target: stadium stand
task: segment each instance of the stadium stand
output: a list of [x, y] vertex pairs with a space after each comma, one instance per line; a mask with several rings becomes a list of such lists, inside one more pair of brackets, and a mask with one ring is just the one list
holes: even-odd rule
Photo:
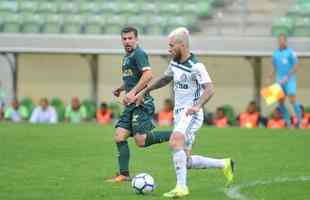
[[[212, 7], [224, 6], [225, 0], [171, 1], [143, 1], [139, 0], [127, 1], [122, 0], [112, 1], [84, 0], [66, 1], [54, 0], [50, 1], [46, 0], [41, 1], [35, 0], [4, 0], [0, 2], [0, 15], [2, 19], [0, 23], [0, 32], [27, 33], [53, 33], [76, 34], [116, 34], [125, 25], [133, 25], [137, 26], [142, 34], [156, 35], [159, 34], [165, 34], [176, 27], [181, 26], [189, 27], [193, 31], [199, 31], [199, 19], [210, 16]], [[153, 25], [158, 25], [160, 28], [153, 28]]]
[[297, 0], [287, 11], [286, 15], [282, 17], [278, 18], [275, 19], [272, 26], [272, 34], [276, 36], [277, 35], [281, 32], [285, 33], [289, 36], [304, 37], [309, 37], [310, 35], [310, 0]]
[[24, 119], [28, 119], [30, 117], [33, 110], [35, 106], [31, 98], [27, 97], [25, 97], [21, 100], [20, 105], [20, 106], [24, 106], [27, 110], [28, 115], [24, 117], [26, 118]]
[[[250, 67], [256, 67], [263, 70], [256, 72], [264, 77], [266, 73], [265, 67], [270, 63], [268, 59], [277, 45], [276, 41], [272, 34], [272, 21], [279, 23], [274, 27], [275, 35], [286, 30], [289, 35], [304, 36], [309, 33], [309, 21], [305, 11], [299, 11], [304, 8], [300, 6], [294, 10], [296, 5], [307, 4], [309, 0], [298, 1], [294, 0], [190, 0], [186, 1], [160, 0], [156, 1], [146, 0], [118, 0], [114, 1], [102, 0], [70, 0], [63, 2], [59, 0], [1, 0], [0, 5], [0, 41], [3, 60], [1, 64], [6, 65], [12, 70], [6, 76], [2, 70], [0, 76], [14, 79], [14, 69], [18, 69], [18, 82], [12, 82], [12, 95], [23, 96], [32, 96], [32, 87], [41, 90], [36, 84], [23, 84], [28, 80], [26, 67], [41, 65], [40, 58], [28, 57], [29, 53], [50, 56], [47, 61], [67, 59], [66, 56], [70, 57], [67, 62], [50, 64], [46, 62], [44, 67], [66, 69], [70, 68], [71, 59], [86, 70], [99, 68], [97, 73], [102, 80], [92, 85], [93, 76], [84, 84], [86, 88], [90, 87], [94, 94], [108, 95], [104, 79], [106, 66], [114, 66], [114, 55], [123, 55], [123, 49], [120, 43], [119, 36], [120, 29], [125, 24], [131, 24], [139, 28], [141, 34], [147, 34], [140, 38], [141, 43], [151, 56], [154, 56], [161, 67], [166, 66], [167, 51], [166, 36], [169, 31], [177, 26], [187, 26], [194, 33], [191, 42], [194, 53], [202, 57], [211, 71], [222, 70], [217, 65], [222, 66], [231, 65], [238, 70], [247, 65], [249, 60], [257, 59], [260, 64]], [[310, 55], [308, 38], [290, 38], [289, 42], [303, 62]], [[98, 97], [84, 92], [81, 97], [90, 99], [94, 102], [98, 102]], [[232, 104], [236, 112], [243, 106], [236, 107], [236, 102], [217, 101], [219, 105]], [[217, 64], [219, 55], [234, 60]], [[85, 62], [84, 54], [92, 58], [95, 62]], [[62, 95], [56, 92], [47, 97], [59, 96], [64, 99]], [[12, 54], [12, 62], [8, 62], [8, 54]], [[245, 60], [239, 67], [239, 57]], [[224, 99], [228, 96], [226, 92], [222, 92]], [[217, 31], [219, 26], [221, 30], [221, 36]], [[259, 91], [259, 86], [255, 86], [255, 91]], [[238, 30], [244, 24], [244, 30]], [[102, 84], [102, 88], [94, 86]], [[246, 93], [247, 95], [252, 97], [252, 93]], [[224, 81], [223, 88], [228, 84]], [[16, 85], [23, 85], [19, 89]], [[219, 16], [222, 21], [218, 23]], [[42, 65], [37, 69], [43, 69]], [[72, 55], [83, 55], [75, 57]], [[246, 87], [251, 87], [251, 83]], [[304, 83], [305, 79], [300, 82]]]
[[50, 103], [56, 110], [58, 117], [58, 122], [63, 122], [65, 118], [65, 106], [63, 102], [60, 98], [56, 97], [52, 98], [52, 99]]
[[66, 34], [102, 34], [111, 35], [118, 34], [121, 27], [125, 25], [132, 25], [138, 27], [141, 34], [152, 35], [165, 35], [176, 27], [185, 26], [195, 33], [200, 33], [230, 35], [278, 35], [281, 31], [290, 36], [304, 37], [310, 35], [310, 0], [267, 0], [257, 1], [235, 0], [203, 0], [175, 1], [169, 0], [149, 1], [135, 0], [129, 1], [121, 0], [111, 1], [105, 0], [101, 1], [97, 0], [74, 0], [66, 1], [54, 0], [50, 1], [46, 0], [2, 0], [0, 3], [0, 32], [7, 33], [38, 33], [47, 34], [51, 33]]
[[85, 107], [86, 109], [86, 111], [87, 119], [91, 119], [95, 118], [96, 114], [96, 108], [97, 110], [96, 104], [92, 101], [88, 99], [84, 99], [86, 100], [83, 100], [81, 105]]
[[228, 123], [231, 125], [235, 125], [237, 124], [236, 117], [234, 109], [231, 105], [225, 105], [221, 108], [223, 108], [225, 116], [227, 116], [228, 120]]

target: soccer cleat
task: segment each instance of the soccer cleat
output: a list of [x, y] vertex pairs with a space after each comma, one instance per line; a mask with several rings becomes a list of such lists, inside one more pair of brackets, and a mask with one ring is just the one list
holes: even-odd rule
[[177, 186], [172, 190], [163, 194], [164, 197], [171, 198], [178, 198], [183, 197], [189, 195], [189, 191], [188, 187], [182, 188], [184, 187]]
[[122, 175], [121, 174], [117, 174], [117, 175], [110, 178], [106, 179], [107, 182], [112, 182], [119, 183], [129, 181], [132, 179], [128, 176]]
[[226, 183], [226, 187], [228, 187], [232, 184], [234, 177], [234, 161], [231, 159], [229, 158], [224, 160], [225, 164], [225, 165], [223, 169], [224, 176], [225, 176], [227, 180]]

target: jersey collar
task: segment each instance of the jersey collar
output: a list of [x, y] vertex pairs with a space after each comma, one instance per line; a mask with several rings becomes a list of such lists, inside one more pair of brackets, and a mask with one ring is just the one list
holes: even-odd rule
[[280, 48], [277, 49], [282, 52], [283, 51], [287, 50], [289, 48], [287, 47], [286, 47], [282, 49]]
[[190, 53], [190, 56], [183, 62], [182, 63], [174, 59], [173, 61], [179, 64], [186, 64], [188, 61], [193, 59], [194, 55], [193, 53]]
[[132, 52], [128, 53], [126, 53], [127, 58], [128, 57], [132, 55], [133, 55], [133, 54], [139, 47], [137, 44], [136, 48], [134, 48]]

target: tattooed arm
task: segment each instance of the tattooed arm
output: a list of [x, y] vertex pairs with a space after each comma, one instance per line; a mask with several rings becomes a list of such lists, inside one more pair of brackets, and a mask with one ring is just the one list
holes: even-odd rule
[[165, 86], [170, 83], [173, 79], [173, 77], [172, 76], [168, 76], [164, 75], [160, 77], [151, 82], [151, 83], [147, 88], [146, 86], [145, 93], [148, 93], [152, 91], [153, 90], [158, 89]]
[[146, 88], [141, 91], [136, 95], [137, 97], [137, 103], [138, 105], [142, 103], [144, 95], [152, 91], [163, 87], [170, 83], [173, 79], [173, 77], [172, 76], [162, 75], [161, 77], [157, 78], [149, 84]]
[[190, 115], [194, 113], [199, 111], [203, 106], [206, 103], [210, 100], [214, 93], [214, 90], [213, 85], [210, 81], [209, 83], [206, 83], [202, 84], [202, 86], [204, 90], [203, 94], [202, 94], [197, 103], [187, 110], [186, 115]]
[[213, 84], [211, 83], [204, 83], [206, 84], [202, 84], [202, 86], [204, 90], [203, 94], [202, 95], [199, 99], [195, 106], [200, 107], [198, 108], [202, 108], [204, 104], [208, 102], [211, 98], [213, 96], [214, 92]]

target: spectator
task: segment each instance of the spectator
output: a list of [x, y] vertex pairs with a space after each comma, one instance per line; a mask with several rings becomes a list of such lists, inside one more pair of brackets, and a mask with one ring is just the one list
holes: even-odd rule
[[255, 101], [251, 101], [248, 106], [246, 112], [244, 112], [240, 113], [239, 118], [239, 123], [240, 127], [245, 128], [254, 128], [258, 127], [260, 118], [260, 114], [257, 110], [257, 106]]
[[[300, 106], [301, 110], [301, 117], [302, 115], [301, 121], [299, 125], [299, 128], [304, 129], [309, 128], [310, 117], [310, 113], [305, 113], [304, 108], [301, 104]], [[295, 115], [293, 116], [292, 117], [292, 124], [294, 127], [298, 127], [298, 119], [296, 115]]]
[[29, 115], [29, 113], [26, 107], [20, 105], [17, 99], [13, 99], [11, 102], [11, 106], [6, 108], [5, 111], [4, 116], [5, 120], [11, 121], [14, 122], [19, 122], [23, 120], [26, 120]]
[[87, 117], [87, 113], [86, 108], [82, 105], [81, 105], [78, 97], [73, 97], [71, 101], [71, 104], [66, 107], [65, 116], [65, 122], [75, 123], [79, 123], [83, 121], [86, 121]]
[[32, 113], [30, 120], [31, 123], [43, 123], [54, 124], [58, 122], [56, 110], [51, 106], [50, 106], [47, 98], [42, 98], [40, 101], [40, 105], [36, 107]]
[[173, 123], [173, 104], [171, 99], [165, 99], [163, 108], [158, 114], [158, 120], [157, 118], [158, 124], [159, 126], [170, 125], [174, 124]]
[[102, 102], [99, 109], [97, 109], [96, 114], [96, 118], [98, 123], [103, 124], [108, 124], [112, 122], [112, 111], [109, 109], [108, 108], [107, 103], [103, 102]]
[[222, 107], [218, 107], [216, 112], [216, 116], [213, 122], [214, 125], [219, 128], [223, 128], [228, 126], [228, 119], [225, 115], [224, 110]]
[[267, 128], [284, 128], [286, 127], [286, 123], [279, 108], [275, 108], [272, 114], [272, 115], [271, 119], [269, 119], [267, 124]]

